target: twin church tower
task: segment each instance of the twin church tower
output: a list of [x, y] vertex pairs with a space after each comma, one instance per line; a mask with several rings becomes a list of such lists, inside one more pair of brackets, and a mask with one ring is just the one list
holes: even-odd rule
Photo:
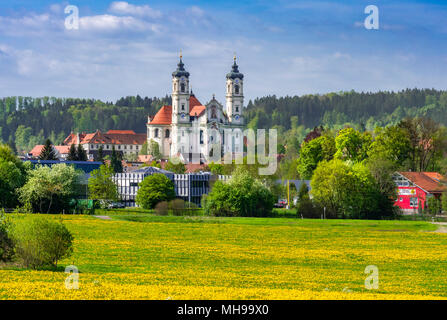
[[[148, 146], [153, 141], [158, 143], [160, 152], [164, 158], [179, 156], [187, 162], [193, 154], [205, 162], [209, 155], [210, 146], [219, 141], [215, 134], [218, 130], [222, 138], [226, 129], [244, 128], [244, 119], [242, 113], [244, 99], [243, 90], [244, 75], [240, 73], [235, 57], [231, 70], [226, 76], [226, 100], [225, 107], [215, 99], [214, 95], [208, 103], [202, 105], [192, 92], [189, 79], [190, 73], [186, 71], [181, 55], [177, 68], [172, 74], [172, 106], [165, 105], [153, 116], [148, 116], [147, 131]], [[185, 138], [193, 131], [193, 127], [198, 128], [198, 138], [185, 144]], [[241, 146], [236, 145], [227, 150], [222, 147], [222, 156], [227, 152], [233, 152], [238, 153], [243, 151]]]

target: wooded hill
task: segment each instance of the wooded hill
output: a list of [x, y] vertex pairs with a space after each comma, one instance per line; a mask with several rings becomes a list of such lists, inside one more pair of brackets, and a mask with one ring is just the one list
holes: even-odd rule
[[[268, 96], [249, 101], [245, 113], [248, 126], [254, 128], [271, 128], [275, 126], [285, 131], [300, 126], [306, 129], [321, 125], [336, 129], [349, 125], [361, 130], [371, 130], [375, 127], [395, 124], [405, 117], [428, 116], [447, 126], [447, 92], [431, 89], [408, 89], [400, 92], [384, 92], [368, 93], [346, 92], [286, 97]], [[133, 97], [120, 98], [114, 103], [91, 99], [45, 97], [41, 98], [21, 97], [8, 97], [0, 99], [0, 139], [13, 145], [20, 151], [28, 151], [36, 144], [43, 144], [46, 138], [50, 138], [57, 145], [72, 131], [76, 132], [115, 129], [131, 129], [137, 132], [146, 132], [147, 115], [154, 115], [163, 104], [171, 104], [169, 95], [163, 98]]]

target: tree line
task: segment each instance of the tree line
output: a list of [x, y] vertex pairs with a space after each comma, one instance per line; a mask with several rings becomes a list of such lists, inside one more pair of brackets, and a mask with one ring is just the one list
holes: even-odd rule
[[155, 114], [162, 105], [171, 103], [170, 97], [154, 98], [136, 96], [121, 98], [115, 104], [93, 99], [65, 98], [47, 97], [40, 98], [24, 97], [8, 97], [0, 99], [0, 140], [7, 143], [14, 149], [20, 152], [29, 151], [37, 144], [43, 144], [48, 137], [54, 144], [60, 144], [70, 132], [92, 132], [96, 130], [107, 131], [111, 129], [131, 129], [137, 132], [146, 132], [146, 120], [148, 115]]
[[[306, 132], [317, 126], [322, 125], [329, 128], [338, 129], [348, 125], [360, 130], [372, 130], [376, 127], [395, 124], [407, 117], [428, 117], [437, 120], [440, 124], [447, 125], [447, 92], [433, 89], [409, 89], [397, 92], [390, 92], [360, 93], [352, 91], [317, 95], [289, 96], [284, 97], [268, 96], [250, 100], [244, 113], [249, 128], [277, 128], [281, 133], [293, 130], [303, 138]], [[146, 132], [146, 116], [153, 115], [165, 104], [171, 104], [171, 98], [167, 95], [161, 98], [142, 97], [138, 95], [120, 98], [115, 103], [92, 99], [46, 97], [38, 98], [17, 96], [0, 98], [0, 139], [19, 151], [28, 151], [37, 144], [43, 144], [48, 137], [54, 144], [60, 144], [71, 131], [75, 132], [117, 129], [131, 129], [137, 132]]]

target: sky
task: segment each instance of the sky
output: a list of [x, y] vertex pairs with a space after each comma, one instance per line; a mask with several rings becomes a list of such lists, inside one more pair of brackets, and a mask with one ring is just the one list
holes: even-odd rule
[[[289, 96], [354, 90], [358, 91], [399, 90], [407, 88], [447, 89], [447, 1], [352, 0], [342, 1], [318, 0], [271, 0], [247, 1], [241, 0], [185, 1], [131, 0], [127, 1], [85, 0], [58, 1], [54, 0], [0, 0], [0, 96], [47, 96], [93, 98], [114, 102], [121, 97], [131, 95], [158, 97], [170, 94], [172, 73], [176, 68], [181, 50], [193, 91], [202, 103], [209, 101], [214, 93], [219, 101], [224, 101], [225, 76], [230, 70], [236, 52], [240, 71], [245, 74], [244, 93], [247, 100], [268, 95]], [[379, 11], [379, 29], [368, 29], [363, 25], [369, 14], [364, 11], [368, 5], [376, 5]], [[79, 9], [79, 26], [78, 30], [65, 28], [65, 20], [69, 15], [63, 11], [70, 4]]]

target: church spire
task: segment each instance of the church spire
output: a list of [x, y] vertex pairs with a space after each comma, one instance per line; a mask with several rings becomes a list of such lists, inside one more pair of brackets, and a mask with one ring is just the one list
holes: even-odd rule
[[233, 60], [234, 58], [234, 63], [233, 63], [231, 72], [226, 75], [227, 79], [234, 79], [238, 78], [242, 80], [244, 76], [243, 74], [239, 72], [237, 63], [236, 62], [236, 54], [234, 54]]
[[183, 54], [182, 56], [182, 51], [180, 51], [179, 62], [177, 66], [177, 68], [172, 74], [173, 77], [184, 77], [188, 78], [190, 74], [185, 70], [183, 60], [182, 62]]

